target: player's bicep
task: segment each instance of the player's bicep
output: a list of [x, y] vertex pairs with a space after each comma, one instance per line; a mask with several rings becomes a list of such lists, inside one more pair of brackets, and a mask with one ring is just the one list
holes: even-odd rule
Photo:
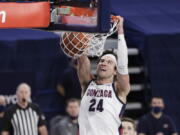
[[130, 90], [130, 81], [128, 73], [127, 75], [122, 75], [118, 73], [117, 74], [117, 82], [116, 80], [117, 91], [119, 96], [125, 96], [125, 97], [129, 94]]

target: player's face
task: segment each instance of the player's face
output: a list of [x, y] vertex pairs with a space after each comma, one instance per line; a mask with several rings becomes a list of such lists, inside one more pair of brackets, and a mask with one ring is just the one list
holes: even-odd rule
[[80, 114], [79, 113], [80, 106], [78, 102], [69, 102], [67, 108], [67, 113], [72, 117], [76, 117]]
[[164, 108], [164, 103], [162, 99], [160, 98], [153, 98], [151, 103], [151, 107], [159, 107]]
[[114, 77], [112, 76], [116, 75], [116, 71], [115, 68], [116, 64], [114, 60], [110, 57], [105, 55], [105, 56], [102, 57], [99, 62], [97, 66], [97, 73], [98, 77], [105, 79], [103, 78], [107, 79], [106, 78]]
[[18, 101], [19, 102], [28, 102], [30, 100], [31, 92], [30, 91], [30, 87], [27, 85], [23, 84], [19, 86], [16, 93]]
[[122, 124], [123, 130], [123, 134], [121, 135], [136, 135], [136, 132], [134, 128], [132, 123], [130, 122], [123, 121]]

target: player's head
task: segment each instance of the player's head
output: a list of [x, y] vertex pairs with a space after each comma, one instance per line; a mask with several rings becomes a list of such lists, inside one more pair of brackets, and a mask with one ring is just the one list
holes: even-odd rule
[[16, 94], [18, 102], [29, 102], [30, 100], [31, 94], [31, 90], [30, 86], [26, 83], [22, 83], [20, 84], [19, 84], [16, 90]]
[[117, 57], [113, 52], [109, 51], [105, 51], [100, 57], [98, 61], [97, 68], [97, 76], [100, 78], [106, 79], [107, 78], [111, 78], [113, 79], [116, 74], [117, 58]]
[[67, 101], [66, 111], [71, 118], [72, 119], [77, 119], [78, 115], [79, 115], [80, 105], [80, 101], [78, 99], [72, 98]]
[[162, 112], [165, 106], [164, 103], [163, 99], [160, 97], [153, 97], [151, 101], [150, 107], [151, 105], [151, 111], [156, 114], [157, 113], [158, 113]]
[[130, 118], [125, 117], [123, 118], [122, 119], [122, 129], [123, 127], [122, 135], [136, 135], [136, 125], [134, 120]]

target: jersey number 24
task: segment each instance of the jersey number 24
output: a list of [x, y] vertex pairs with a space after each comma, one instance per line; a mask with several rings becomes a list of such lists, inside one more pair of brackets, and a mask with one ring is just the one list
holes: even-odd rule
[[[89, 111], [94, 112], [96, 109], [97, 111], [102, 112], [105, 109], [103, 108], [103, 99], [100, 99], [99, 102], [97, 103], [96, 99], [92, 99], [90, 101], [91, 104], [90, 104]], [[97, 103], [97, 104], [96, 103]]]

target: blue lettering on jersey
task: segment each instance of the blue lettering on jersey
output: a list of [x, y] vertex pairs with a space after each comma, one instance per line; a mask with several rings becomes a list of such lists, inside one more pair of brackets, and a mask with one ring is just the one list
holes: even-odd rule
[[86, 96], [99, 97], [103, 97], [112, 98], [112, 94], [111, 90], [100, 90], [92, 89], [88, 89]]

